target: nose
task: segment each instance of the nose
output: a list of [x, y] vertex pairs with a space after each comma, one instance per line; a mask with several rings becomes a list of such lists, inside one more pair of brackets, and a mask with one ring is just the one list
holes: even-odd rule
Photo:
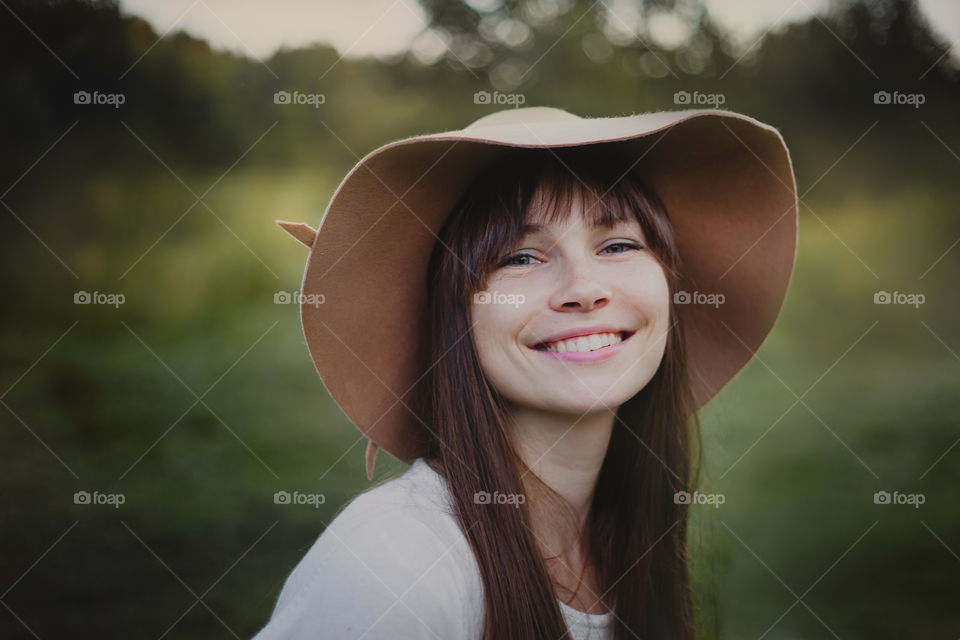
[[558, 311], [590, 311], [604, 306], [609, 303], [611, 294], [608, 285], [599, 278], [594, 264], [589, 260], [571, 258], [565, 264], [557, 287], [550, 300], [551, 307]]

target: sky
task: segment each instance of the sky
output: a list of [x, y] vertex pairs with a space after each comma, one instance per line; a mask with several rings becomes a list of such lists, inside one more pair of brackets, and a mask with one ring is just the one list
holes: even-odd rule
[[[268, 3], [255, 0], [118, 0], [122, 13], [142, 17], [160, 34], [181, 30], [208, 41], [214, 48], [233, 51], [258, 59], [267, 59], [280, 48], [296, 48], [319, 42], [332, 45], [342, 57], [391, 56], [413, 47], [426, 48], [442, 46], [424, 37], [415, 40], [424, 28], [425, 14], [416, 0], [272, 0]], [[704, 0], [712, 16], [747, 47], [766, 31], [826, 10], [831, 0]], [[960, 59], [960, 0], [918, 0], [937, 33], [952, 47], [951, 54], [955, 60]], [[682, 38], [679, 22], [662, 15], [652, 28], [654, 38], [668, 44]], [[634, 0], [602, 0], [622, 18], [618, 24], [628, 24]], [[474, 6], [497, 4], [495, 0], [467, 0]], [[541, 5], [557, 4], [563, 0], [539, 0]]]

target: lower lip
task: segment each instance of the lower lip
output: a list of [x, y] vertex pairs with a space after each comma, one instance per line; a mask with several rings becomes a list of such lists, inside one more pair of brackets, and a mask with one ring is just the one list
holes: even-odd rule
[[605, 346], [595, 350], [587, 352], [566, 352], [562, 353], [554, 351], [548, 351], [533, 349], [535, 352], [554, 357], [560, 360], [572, 362], [596, 362], [605, 360], [612, 357], [618, 353], [629, 339], [633, 337], [632, 333], [629, 337], [614, 345]]

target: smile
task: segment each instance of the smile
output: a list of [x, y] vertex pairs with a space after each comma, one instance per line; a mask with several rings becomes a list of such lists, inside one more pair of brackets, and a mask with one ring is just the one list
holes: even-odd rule
[[535, 345], [534, 349], [560, 353], [571, 352], [586, 353], [623, 342], [626, 332], [607, 333], [596, 333], [553, 342], [546, 342]]
[[604, 331], [595, 333], [580, 335], [563, 339], [538, 343], [529, 348], [558, 359], [576, 362], [591, 362], [608, 359], [621, 349], [623, 344], [635, 333], [630, 331]]

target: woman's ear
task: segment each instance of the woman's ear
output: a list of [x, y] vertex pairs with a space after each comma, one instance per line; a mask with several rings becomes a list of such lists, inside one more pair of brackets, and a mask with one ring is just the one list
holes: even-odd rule
[[276, 220], [276, 223], [282, 227], [286, 231], [295, 238], [308, 247], [312, 248], [316, 237], [316, 231], [308, 225], [304, 223], [297, 223], [280, 220]]

